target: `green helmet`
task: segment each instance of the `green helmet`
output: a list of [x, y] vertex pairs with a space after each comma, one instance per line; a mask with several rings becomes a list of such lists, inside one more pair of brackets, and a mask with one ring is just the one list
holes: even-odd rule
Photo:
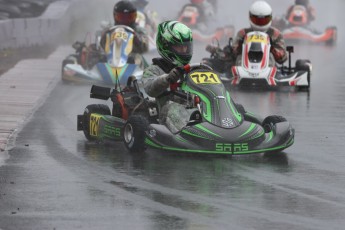
[[192, 45], [193, 39], [191, 29], [185, 25], [177, 21], [166, 21], [158, 24], [158, 33], [156, 37], [156, 43], [159, 54], [166, 60], [172, 63], [177, 66], [181, 66], [185, 65], [189, 63], [192, 57], [193, 51], [193, 43]]

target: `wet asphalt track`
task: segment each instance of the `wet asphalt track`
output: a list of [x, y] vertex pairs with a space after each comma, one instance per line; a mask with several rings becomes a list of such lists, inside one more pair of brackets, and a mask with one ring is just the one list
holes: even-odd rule
[[[15, 148], [9, 152], [10, 157], [0, 169], [0, 229], [207, 229], [273, 229], [306, 230], [343, 229], [345, 212], [345, 159], [344, 154], [345, 126], [344, 122], [345, 106], [344, 56], [343, 29], [338, 25], [340, 41], [335, 48], [320, 46], [296, 46], [294, 57], [309, 58], [313, 64], [312, 84], [310, 93], [286, 90], [282, 92], [250, 91], [231, 91], [235, 101], [244, 105], [247, 110], [263, 116], [277, 114], [285, 116], [296, 129], [295, 144], [274, 158], [260, 154], [248, 156], [217, 157], [168, 154], [163, 152], [150, 151], [142, 155], [129, 155], [122, 145], [106, 145], [88, 144], [82, 133], [76, 131], [76, 115], [81, 113], [87, 104], [103, 102], [88, 98], [90, 87], [58, 84], [44, 104], [18, 136]], [[196, 45], [195, 61], [206, 55], [202, 47]], [[336, 1], [340, 7], [344, 8], [344, 3]]]

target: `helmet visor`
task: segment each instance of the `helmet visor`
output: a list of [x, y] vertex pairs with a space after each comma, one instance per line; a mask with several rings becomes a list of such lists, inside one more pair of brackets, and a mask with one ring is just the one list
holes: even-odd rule
[[193, 51], [193, 47], [192, 42], [185, 42], [182, 44], [176, 44], [172, 45], [172, 51], [178, 55], [180, 56], [181, 54], [181, 56], [186, 55], [192, 55]]
[[268, 25], [271, 21], [272, 19], [272, 15], [262, 16], [258, 16], [250, 14], [250, 19], [252, 23], [258, 26], [264, 26]]
[[126, 13], [120, 12], [116, 12], [114, 16], [115, 21], [117, 24], [126, 25], [128, 26], [134, 23], [136, 20], [137, 13], [136, 12]]

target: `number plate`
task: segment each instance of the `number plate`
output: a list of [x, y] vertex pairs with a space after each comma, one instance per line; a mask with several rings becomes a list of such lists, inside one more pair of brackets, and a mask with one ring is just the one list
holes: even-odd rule
[[220, 84], [221, 82], [221, 81], [218, 76], [218, 75], [212, 72], [195, 72], [191, 74], [190, 77], [196, 85], [197, 84]]
[[112, 33], [111, 37], [111, 41], [118, 39], [120, 39], [127, 40], [128, 38], [128, 34], [126, 32], [118, 31], [114, 33]]
[[247, 37], [246, 42], [247, 43], [253, 42], [264, 43], [266, 44], [267, 42], [267, 40], [265, 36], [257, 34], [253, 35], [251, 35]]

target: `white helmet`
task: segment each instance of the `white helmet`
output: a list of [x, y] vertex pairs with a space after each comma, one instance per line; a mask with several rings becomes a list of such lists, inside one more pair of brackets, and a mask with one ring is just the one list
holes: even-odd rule
[[255, 30], [262, 31], [264, 32], [268, 30], [271, 25], [272, 21], [272, 9], [270, 5], [265, 1], [256, 1], [251, 5], [249, 13], [251, 27]]

